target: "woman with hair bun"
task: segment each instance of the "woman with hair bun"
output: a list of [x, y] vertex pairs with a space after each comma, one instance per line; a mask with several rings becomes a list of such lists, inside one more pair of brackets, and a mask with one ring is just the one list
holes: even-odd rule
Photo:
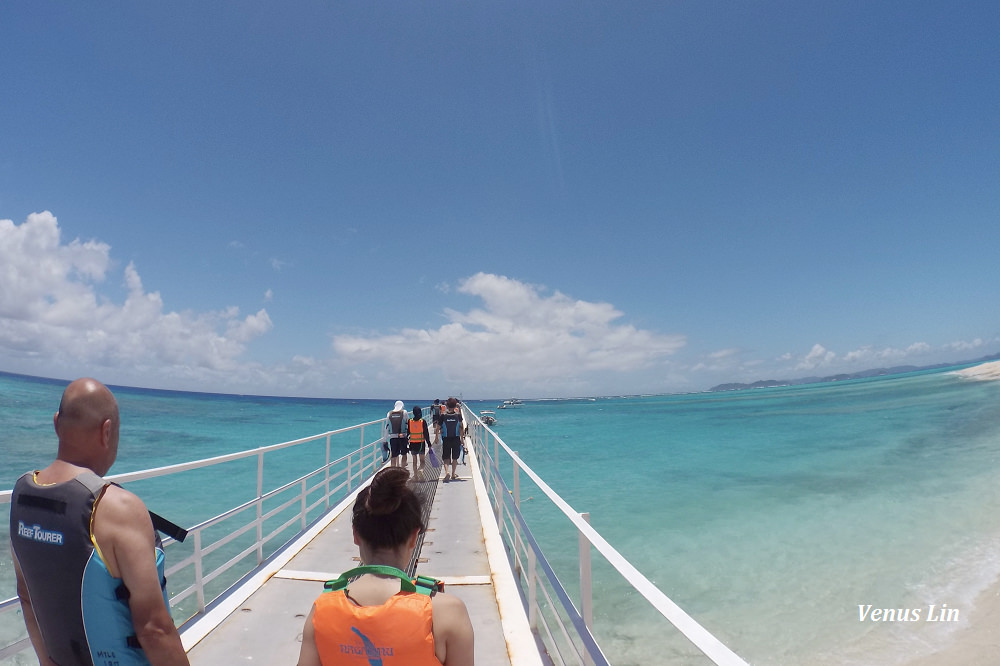
[[[377, 472], [369, 486], [361, 490], [354, 505], [352, 523], [355, 542], [358, 546], [363, 567], [327, 584], [332, 591], [320, 595], [306, 619], [298, 666], [394, 664], [409, 666], [471, 666], [474, 662], [474, 641], [471, 620], [464, 603], [459, 598], [444, 594], [426, 594], [418, 592], [402, 570], [407, 566], [421, 531], [425, 529], [421, 516], [420, 500], [407, 485], [409, 475], [405, 468], [389, 467]], [[348, 577], [361, 573], [359, 577], [347, 583]]]

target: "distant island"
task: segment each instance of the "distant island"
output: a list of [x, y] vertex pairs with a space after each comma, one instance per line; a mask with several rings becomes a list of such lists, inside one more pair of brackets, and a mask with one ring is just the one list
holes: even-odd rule
[[982, 363], [991, 361], [1000, 360], [1000, 353], [973, 360], [954, 363], [942, 363], [924, 366], [914, 366], [910, 365], [885, 368], [878, 368], [852, 373], [845, 373], [821, 377], [815, 376], [792, 379], [775, 380], [773, 379], [756, 381], [752, 383], [725, 383], [709, 388], [709, 392], [742, 390], [771, 387], [800, 385], [807, 384], [851, 380], [907, 373], [911, 372]]

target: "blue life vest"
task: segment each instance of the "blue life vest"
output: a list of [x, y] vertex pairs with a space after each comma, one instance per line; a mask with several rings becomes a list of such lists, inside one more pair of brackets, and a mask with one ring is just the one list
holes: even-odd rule
[[461, 413], [457, 411], [455, 412], [446, 412], [441, 416], [442, 437], [450, 438], [461, 437], [461, 428], [463, 421]]

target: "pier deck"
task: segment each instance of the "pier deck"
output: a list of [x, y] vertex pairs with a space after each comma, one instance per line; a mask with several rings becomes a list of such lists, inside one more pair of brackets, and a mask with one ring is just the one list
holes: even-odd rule
[[[332, 509], [327, 519], [302, 535], [271, 564], [226, 597], [204, 617], [184, 629], [181, 635], [193, 666], [242, 663], [295, 664], [298, 657], [304, 620], [314, 599], [323, 591], [323, 582], [338, 577], [340, 572], [357, 565], [358, 550], [352, 539], [350, 499]], [[458, 465], [459, 481], [443, 482], [443, 467], [421, 482], [436, 484], [434, 500], [418, 561], [417, 572], [443, 580], [446, 592], [462, 599], [469, 609], [475, 632], [475, 661], [478, 666], [510, 666], [512, 662], [542, 664], [502, 549], [498, 554], [499, 537], [487, 503], [479, 498], [486, 491], [470, 450], [466, 465]]]

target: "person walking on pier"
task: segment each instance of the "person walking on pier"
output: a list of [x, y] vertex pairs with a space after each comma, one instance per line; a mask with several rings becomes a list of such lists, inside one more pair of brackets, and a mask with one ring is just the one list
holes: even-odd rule
[[68, 384], [53, 420], [58, 440], [57, 459], [40, 471], [28, 472], [17, 481], [11, 497], [10, 534], [17, 589], [29, 638], [42, 666], [90, 666], [95, 663], [125, 666], [187, 666], [189, 662], [170, 614], [165, 586], [163, 549], [145, 505], [136, 495], [103, 479], [116, 460], [119, 442], [119, 412], [116, 400], [107, 386], [85, 377]]
[[365, 567], [347, 572], [315, 601], [304, 625], [298, 666], [368, 665], [382, 662], [383, 655], [392, 655], [393, 662], [410, 666], [474, 666], [474, 631], [467, 608], [459, 598], [443, 593], [424, 594], [416, 591], [403, 570], [411, 559], [420, 532], [426, 528], [422, 521], [420, 500], [407, 485], [408, 474], [405, 469], [389, 467], [381, 470], [374, 476], [370, 485], [360, 491], [354, 505], [352, 522], [355, 542]]
[[435, 399], [433, 404], [431, 407], [432, 425], [434, 433], [434, 439], [433, 444], [439, 444], [441, 432], [441, 418], [444, 408], [439, 399]]
[[389, 443], [392, 467], [407, 467], [407, 428], [408, 414], [404, 408], [403, 401], [397, 400], [392, 411], [387, 413], [385, 429], [386, 437]]
[[413, 411], [413, 416], [408, 422], [409, 450], [412, 461], [413, 476], [416, 477], [418, 470], [421, 471], [425, 468], [425, 458], [426, 448], [430, 440], [428, 425], [422, 418], [422, 409], [418, 406], [414, 406]]
[[[446, 404], [447, 408], [442, 416], [442, 458], [446, 471], [444, 481], [457, 480], [456, 467], [463, 448], [463, 439], [465, 432], [462, 414], [458, 406], [458, 402], [454, 397], [450, 397]], [[447, 472], [449, 461], [451, 466], [450, 476]]]

